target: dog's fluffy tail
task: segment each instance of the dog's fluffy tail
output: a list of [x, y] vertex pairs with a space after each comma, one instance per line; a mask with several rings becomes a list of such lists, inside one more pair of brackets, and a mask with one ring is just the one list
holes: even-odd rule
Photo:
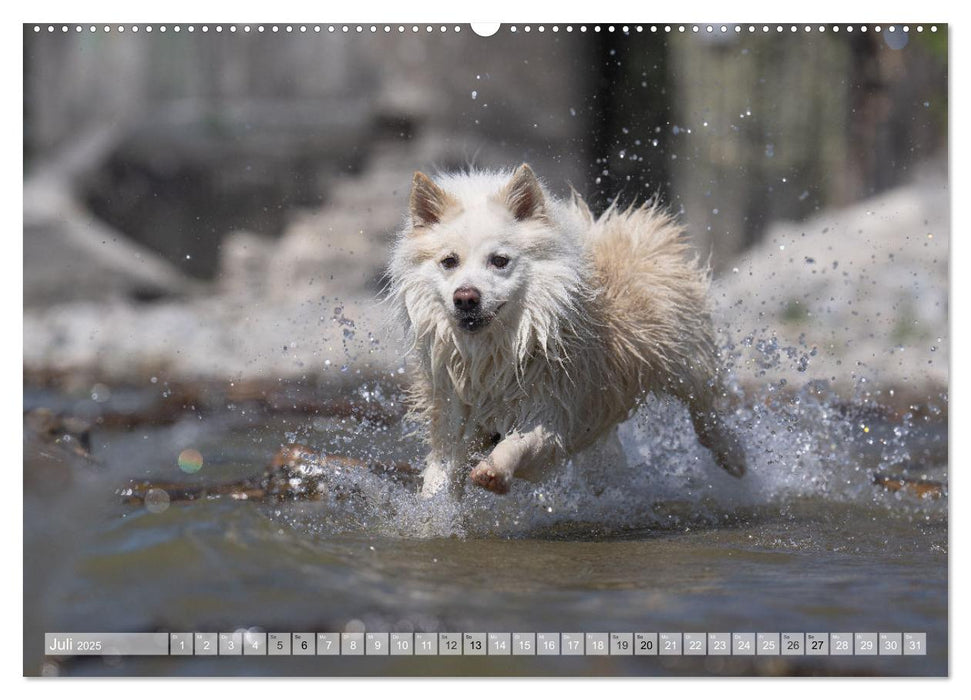
[[701, 264], [684, 235], [684, 230], [667, 211], [655, 205], [642, 205], [622, 210], [613, 205], [595, 221], [581, 200], [574, 198], [574, 204], [591, 224], [589, 246], [599, 291], [600, 317], [609, 354], [617, 365], [613, 369], [632, 381], [641, 391], [659, 387], [687, 403], [700, 442], [711, 449], [720, 466], [738, 477], [745, 472], [744, 454], [737, 440], [715, 411], [715, 398], [720, 389], [708, 297], [710, 270]]
[[662, 386], [679, 396], [701, 389], [715, 373], [715, 351], [707, 299], [710, 274], [693, 253], [681, 227], [664, 210], [654, 206], [641, 206], [620, 210], [613, 206], [591, 225], [589, 245], [602, 307], [602, 321], [610, 327], [607, 335], [616, 345], [616, 357], [630, 360], [639, 374], [649, 372], [639, 383], [643, 387]]

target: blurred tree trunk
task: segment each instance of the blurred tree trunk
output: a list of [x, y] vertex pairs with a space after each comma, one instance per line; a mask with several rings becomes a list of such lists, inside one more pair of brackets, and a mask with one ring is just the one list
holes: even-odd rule
[[728, 264], [733, 256], [757, 240], [767, 224], [776, 219], [800, 219], [825, 205], [844, 203], [852, 199], [848, 163], [848, 97], [846, 84], [851, 58], [846, 41], [828, 36], [747, 36], [710, 39], [682, 37], [672, 43], [672, 74], [679, 137], [672, 160], [673, 200], [679, 203], [698, 247], [711, 253], [716, 270]]
[[671, 124], [674, 107], [671, 99], [668, 43], [665, 37], [658, 35], [604, 33], [597, 36], [595, 74], [591, 107], [591, 121], [595, 128], [591, 161], [588, 167], [587, 193], [592, 206], [600, 211], [617, 198], [622, 203], [643, 202], [660, 194], [666, 197], [671, 190], [670, 173]]
[[947, 95], [946, 32], [875, 33], [790, 32], [787, 26], [785, 33], [671, 36], [668, 49], [673, 117], [667, 149], [672, 184], [666, 198], [680, 210], [701, 252], [711, 252], [715, 270], [728, 268], [733, 257], [756, 241], [773, 219], [800, 220], [823, 208], [846, 205], [907, 181], [914, 165], [944, 153], [947, 143]]

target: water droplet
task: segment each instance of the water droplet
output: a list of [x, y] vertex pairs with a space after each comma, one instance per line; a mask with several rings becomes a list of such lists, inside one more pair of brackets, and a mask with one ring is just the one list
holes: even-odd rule
[[201, 453], [195, 449], [190, 448], [182, 451], [179, 455], [177, 461], [179, 467], [183, 472], [190, 473], [196, 473], [202, 469], [204, 459]]
[[344, 631], [350, 633], [363, 633], [365, 630], [365, 623], [358, 619], [352, 619], [346, 623]]
[[144, 503], [145, 507], [149, 512], [156, 513], [161, 513], [168, 509], [170, 502], [169, 494], [164, 489], [153, 488], [148, 491], [144, 498]]

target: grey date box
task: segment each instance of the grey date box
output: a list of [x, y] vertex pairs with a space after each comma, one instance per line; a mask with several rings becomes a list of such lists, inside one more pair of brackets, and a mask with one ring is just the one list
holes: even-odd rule
[[878, 637], [877, 633], [855, 633], [854, 638], [854, 651], [856, 655], [877, 655], [878, 651]]
[[707, 655], [707, 633], [693, 633], [687, 632], [683, 634], [683, 655]]
[[756, 641], [756, 635], [753, 633], [732, 633], [732, 651], [733, 655], [745, 656], [748, 655], [755, 655]]
[[658, 636], [659, 655], [682, 655], [682, 633], [668, 633], [660, 632]]
[[845, 632], [835, 632], [830, 634], [830, 655], [853, 655], [854, 651], [853, 634]]
[[763, 632], [756, 635], [756, 651], [757, 655], [780, 655], [780, 633], [767, 633]]
[[463, 655], [488, 655], [488, 642], [486, 633], [463, 633]]
[[463, 655], [463, 641], [461, 633], [440, 633], [439, 638], [438, 653], [441, 655]]
[[267, 633], [267, 651], [268, 655], [285, 656], [291, 655], [291, 633]]
[[561, 638], [561, 655], [585, 655], [584, 637], [583, 633], [562, 633]]
[[805, 655], [829, 655], [829, 633], [806, 633], [805, 650]]
[[903, 651], [902, 633], [879, 633], [878, 642], [880, 655], [902, 655]]
[[170, 633], [170, 642], [169, 646], [171, 655], [193, 655], [193, 637], [192, 633]]
[[230, 633], [219, 633], [218, 643], [219, 649], [219, 655], [242, 655], [243, 651], [243, 641], [241, 632], [232, 632]]
[[195, 655], [218, 655], [218, 633], [194, 633], [194, 651]]
[[708, 633], [708, 654], [712, 656], [720, 656], [731, 655], [732, 651], [732, 641], [730, 633]]
[[639, 632], [634, 634], [634, 655], [653, 656], [658, 655], [658, 633]]
[[415, 655], [438, 655], [439, 651], [439, 635], [435, 633], [419, 632], [414, 634], [414, 651]]
[[316, 635], [313, 633], [292, 633], [291, 637], [292, 641], [291, 646], [291, 651], [293, 655], [316, 655]]
[[607, 633], [586, 633], [585, 637], [586, 655], [609, 655], [609, 639]]
[[788, 655], [792, 656], [805, 654], [805, 633], [781, 633], [781, 651], [782, 655]]
[[318, 633], [316, 636], [316, 650], [317, 655], [341, 655], [341, 633]]
[[903, 633], [903, 655], [926, 655], [927, 651], [926, 646], [927, 646], [926, 633]]
[[536, 655], [536, 633], [512, 633], [512, 651], [513, 655]]
[[[365, 655], [365, 646], [364, 633], [358, 632], [343, 632], [340, 636], [340, 655]], [[320, 646], [318, 642], [318, 651]]]
[[547, 656], [560, 654], [560, 633], [537, 633], [536, 638], [536, 651], [537, 655], [542, 655]]

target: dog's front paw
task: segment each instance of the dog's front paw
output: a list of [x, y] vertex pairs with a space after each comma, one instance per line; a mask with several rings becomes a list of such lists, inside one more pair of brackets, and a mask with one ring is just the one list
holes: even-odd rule
[[509, 490], [512, 478], [511, 475], [497, 468], [487, 460], [483, 460], [470, 472], [470, 478], [474, 483], [495, 493], [500, 494], [506, 494]]

